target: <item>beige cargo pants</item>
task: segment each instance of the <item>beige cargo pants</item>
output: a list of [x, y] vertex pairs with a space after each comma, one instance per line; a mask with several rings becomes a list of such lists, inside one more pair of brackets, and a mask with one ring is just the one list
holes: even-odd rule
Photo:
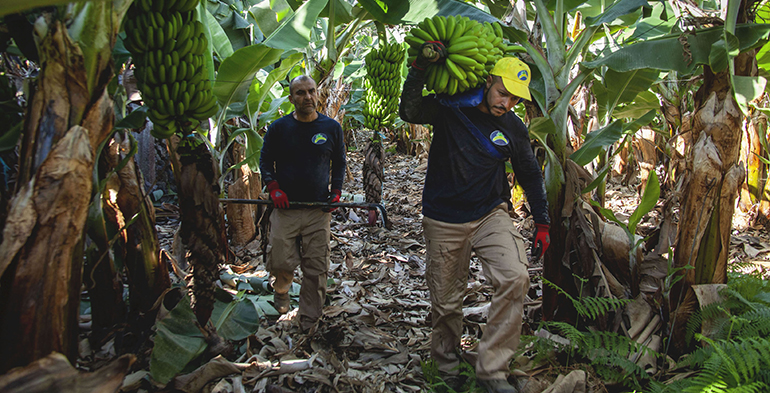
[[300, 266], [302, 273], [299, 306], [299, 319], [301, 328], [306, 331], [321, 317], [326, 296], [327, 281], [330, 253], [330, 226], [331, 214], [320, 209], [274, 209], [270, 216], [270, 224], [269, 243], [267, 249], [267, 270], [272, 277], [272, 285], [276, 293], [287, 293], [291, 287], [296, 267]]
[[522, 236], [514, 227], [506, 204], [502, 204], [483, 217], [473, 222], [457, 224], [443, 222], [424, 217], [423, 226], [427, 256], [426, 280], [430, 291], [432, 314], [431, 356], [437, 363], [439, 371], [446, 375], [457, 375], [459, 363], [457, 351], [462, 333], [463, 314], [462, 305], [469, 274], [469, 262], [473, 251], [481, 262], [484, 276], [495, 290], [490, 306], [488, 320], [478, 347], [476, 374], [479, 379], [505, 379], [509, 374], [509, 363], [519, 343], [522, 323], [523, 300], [529, 287], [526, 255]]

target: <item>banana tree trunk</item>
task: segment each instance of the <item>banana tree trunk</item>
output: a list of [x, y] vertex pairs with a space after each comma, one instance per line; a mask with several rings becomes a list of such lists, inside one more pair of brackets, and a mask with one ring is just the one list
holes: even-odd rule
[[753, 205], [759, 203], [762, 198], [762, 193], [765, 183], [763, 179], [765, 170], [765, 166], [760, 158], [765, 156], [766, 152], [763, 151], [759, 129], [767, 129], [767, 118], [758, 110], [752, 109], [750, 118], [744, 133], [744, 137], [741, 146], [741, 161], [746, 162], [747, 172], [747, 177], [746, 181], [741, 188], [741, 195], [739, 203], [739, 208], [744, 212], [751, 210]]
[[761, 192], [761, 197], [758, 208], [758, 221], [766, 226], [770, 225], [770, 181], [766, 181], [764, 184], [764, 187]]
[[[91, 195], [95, 148], [104, 140], [112, 129], [114, 118], [113, 103], [105, 88], [113, 74], [109, 58], [97, 58], [85, 56], [76, 42], [71, 39], [62, 21], [54, 20], [49, 23], [36, 24], [37, 32], [42, 38], [38, 45], [41, 67], [36, 91], [28, 108], [21, 154], [18, 189], [10, 207], [0, 251], [0, 291], [4, 294], [0, 298], [0, 372], [32, 362], [53, 352], [61, 352], [74, 362], [77, 355], [78, 313], [83, 251], [83, 231]], [[94, 23], [112, 19], [117, 11], [106, 3], [96, 5]], [[118, 23], [100, 32], [108, 39], [101, 43], [110, 48], [117, 34]]]
[[[734, 204], [739, 188], [745, 177], [745, 169], [739, 162], [739, 154], [741, 137], [742, 115], [732, 95], [728, 70], [714, 74], [709, 67], [704, 67], [704, 82], [695, 97], [696, 111], [693, 118], [693, 137], [696, 141], [688, 157], [684, 187], [682, 191], [681, 215], [674, 261], [676, 268], [690, 265], [695, 268], [686, 271], [684, 279], [675, 285], [671, 294], [671, 308], [674, 312], [672, 331], [673, 337], [672, 342], [681, 350], [685, 349], [684, 326], [698, 305], [691, 285], [710, 283], [725, 283], [727, 278], [727, 261], [729, 250]], [[739, 76], [756, 74], [755, 50], [739, 55], [735, 60], [735, 71]]]
[[[261, 209], [259, 205], [237, 204], [228, 204], [226, 207], [228, 222], [228, 229], [233, 247], [243, 247], [255, 239], [257, 235], [257, 230], [256, 223]], [[261, 188], [261, 181], [258, 173], [253, 173], [248, 165], [242, 165], [241, 167], [233, 171], [235, 178], [233, 182], [228, 188], [228, 194], [229, 198], [251, 199], [258, 199]], [[244, 145], [240, 144], [233, 145], [233, 161], [238, 162], [242, 161], [246, 155]]]
[[668, 166], [664, 189], [675, 189], [676, 185], [679, 181], [686, 168], [686, 162], [685, 157], [687, 149], [692, 145], [692, 133], [690, 132], [692, 124], [692, 115], [688, 112], [685, 113], [685, 109], [679, 107], [686, 105], [680, 101], [677, 106], [666, 99], [664, 97], [661, 101], [661, 111], [664, 115], [669, 127], [669, 157]]
[[[151, 200], [144, 190], [142, 178], [133, 158], [130, 158], [117, 173], [117, 196], [114, 202], [117, 208], [119, 222], [122, 222], [125, 228], [122, 234], [122, 247], [117, 248], [123, 253], [122, 257], [128, 272], [129, 282], [129, 296], [132, 314], [144, 314], [148, 312], [162, 293], [171, 286], [167, 267], [160, 259], [160, 249], [155, 222], [154, 207]], [[110, 150], [108, 158], [112, 166], [117, 166], [120, 161], [125, 159], [126, 153], [130, 151], [130, 141], [125, 134], [117, 133], [115, 137], [115, 143]]]
[[638, 164], [638, 168], [640, 172], [641, 184], [637, 190], [640, 196], [644, 194], [649, 176], [650, 172], [655, 170], [656, 165], [658, 161], [657, 154], [657, 134], [651, 127], [642, 127], [634, 136], [632, 144], [634, 148], [635, 160]]

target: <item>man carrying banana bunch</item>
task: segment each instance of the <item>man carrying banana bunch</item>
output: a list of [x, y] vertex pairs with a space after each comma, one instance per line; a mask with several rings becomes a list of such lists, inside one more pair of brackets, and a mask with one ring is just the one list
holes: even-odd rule
[[549, 245], [549, 219], [542, 173], [531, 149], [527, 128], [511, 109], [523, 99], [529, 100], [529, 66], [514, 57], [504, 57], [495, 64], [485, 82], [479, 87], [454, 96], [436, 95], [421, 96], [427, 67], [444, 61], [447, 51], [439, 41], [423, 43], [405, 81], [400, 104], [400, 117], [407, 122], [433, 125], [433, 134], [422, 200], [423, 226], [427, 258], [426, 280], [430, 290], [432, 321], [431, 354], [445, 383], [456, 390], [464, 384], [460, 378], [458, 349], [462, 332], [463, 298], [467, 283], [471, 253], [475, 252], [482, 265], [485, 278], [494, 288], [488, 319], [478, 346], [478, 357], [475, 365], [477, 381], [491, 393], [518, 392], [525, 382], [510, 376], [509, 366], [520, 339], [524, 298], [529, 288], [528, 264], [522, 236], [514, 226], [508, 212], [512, 208], [510, 188], [506, 174], [505, 163], [510, 160], [517, 179], [525, 191], [537, 228], [532, 244], [532, 256], [540, 258]]
[[335, 120], [317, 112], [318, 99], [316, 83], [310, 76], [301, 75], [291, 80], [289, 99], [296, 110], [272, 123], [265, 134], [260, 160], [260, 170], [275, 208], [270, 215], [270, 230], [266, 269], [272, 276], [271, 281], [274, 291], [274, 305], [279, 313], [284, 314], [290, 310], [289, 290], [293, 281], [294, 271], [298, 265], [302, 272], [299, 306], [299, 324], [302, 331], [308, 331], [321, 317], [326, 296], [327, 276], [330, 254], [330, 233], [331, 209], [307, 208], [292, 208], [290, 201], [313, 202], [339, 202], [345, 173], [346, 162], [344, 138], [340, 124]]

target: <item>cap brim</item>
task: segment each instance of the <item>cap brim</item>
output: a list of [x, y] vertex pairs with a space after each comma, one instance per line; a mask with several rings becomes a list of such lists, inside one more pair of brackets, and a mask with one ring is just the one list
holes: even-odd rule
[[527, 86], [519, 81], [504, 77], [501, 76], [501, 78], [505, 87], [508, 92], [514, 95], [529, 101], [531, 101], [531, 97], [528, 86]]

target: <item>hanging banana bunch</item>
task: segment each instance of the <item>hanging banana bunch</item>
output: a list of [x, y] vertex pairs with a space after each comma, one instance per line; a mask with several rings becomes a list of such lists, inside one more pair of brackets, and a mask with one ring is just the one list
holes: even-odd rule
[[200, 0], [135, 0], [129, 9], [125, 25], [126, 38], [125, 44], [133, 58], [136, 69], [135, 74], [145, 105], [149, 107], [148, 116], [154, 125], [152, 133], [156, 138], [168, 138], [177, 132], [188, 134], [197, 128], [200, 122], [214, 115], [218, 110], [217, 101], [212, 92], [211, 84], [204, 69], [204, 55], [208, 49], [208, 43], [201, 22], [197, 20], [197, 10]]
[[[365, 104], [363, 110], [365, 127], [374, 131], [373, 136], [366, 147], [363, 168], [363, 182], [366, 201], [370, 203], [379, 203], [382, 199], [382, 186], [384, 178], [383, 162], [384, 151], [379, 131], [391, 127], [398, 112], [398, 106], [401, 88], [401, 69], [405, 56], [405, 52], [402, 46], [392, 42], [369, 52], [365, 59], [365, 65], [367, 73], [364, 83], [366, 91], [365, 96]], [[370, 224], [376, 222], [376, 211], [371, 210], [369, 220]]]
[[374, 131], [390, 127], [398, 112], [398, 104], [401, 87], [401, 69], [405, 56], [404, 48], [397, 43], [386, 44], [378, 50], [373, 48], [365, 58], [365, 67], [367, 74], [364, 84], [366, 90], [365, 97], [365, 104], [363, 110], [365, 127]]
[[459, 15], [446, 17], [437, 15], [423, 20], [406, 35], [405, 40], [410, 46], [408, 50], [409, 57], [407, 61], [411, 64], [415, 59], [421, 45], [426, 41], [440, 41], [447, 49], [448, 55], [444, 63], [431, 63], [426, 70], [426, 89], [431, 90], [438, 94], [445, 93], [449, 95], [460, 93], [475, 87], [485, 81], [495, 63], [507, 52], [520, 52], [522, 47], [508, 44], [504, 39], [500, 23], [480, 22]]

